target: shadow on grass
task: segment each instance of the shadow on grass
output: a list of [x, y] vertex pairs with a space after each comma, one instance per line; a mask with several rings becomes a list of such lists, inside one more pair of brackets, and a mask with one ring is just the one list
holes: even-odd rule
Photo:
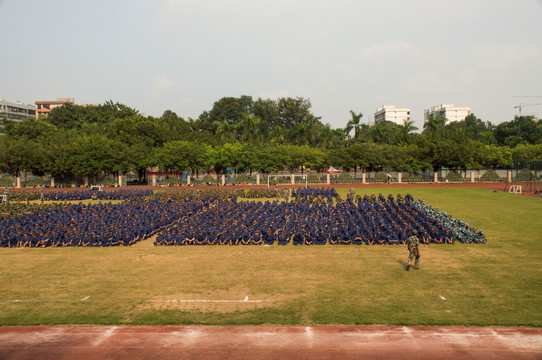
[[402, 266], [405, 271], [406, 271], [406, 269], [407, 263], [401, 260], [397, 260], [397, 264], [398, 263]]

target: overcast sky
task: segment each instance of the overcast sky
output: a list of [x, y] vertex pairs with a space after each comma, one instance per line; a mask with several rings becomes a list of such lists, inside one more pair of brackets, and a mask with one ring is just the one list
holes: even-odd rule
[[[248, 95], [254, 98], [303, 97], [311, 100], [313, 113], [334, 128], [343, 127], [350, 118], [349, 110], [364, 113], [363, 121], [373, 120], [375, 110], [385, 103], [411, 108], [412, 118], [420, 129], [423, 123], [423, 110], [442, 103], [468, 106], [477, 117], [495, 124], [511, 120], [518, 112], [515, 105], [542, 103], [542, 98], [522, 98], [513, 96], [542, 96], [542, 0], [382, 0], [46, 0], [0, 0], [0, 98], [32, 104], [37, 100], [53, 100], [60, 97], [74, 97], [77, 104], [101, 104], [110, 99], [132, 107], [147, 115], [159, 116], [168, 108], [184, 118], [196, 118], [222, 97]], [[542, 105], [523, 107], [523, 113], [542, 116]]]

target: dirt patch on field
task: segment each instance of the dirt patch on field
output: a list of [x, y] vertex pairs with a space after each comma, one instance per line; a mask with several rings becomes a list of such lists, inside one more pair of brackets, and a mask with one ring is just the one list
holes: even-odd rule
[[210, 312], [231, 313], [237, 311], [244, 311], [267, 307], [274, 307], [290, 298], [282, 294], [263, 294], [250, 293], [245, 290], [230, 290], [218, 290], [201, 293], [185, 293], [157, 296], [153, 298], [143, 305], [143, 310], [172, 310], [193, 311]]

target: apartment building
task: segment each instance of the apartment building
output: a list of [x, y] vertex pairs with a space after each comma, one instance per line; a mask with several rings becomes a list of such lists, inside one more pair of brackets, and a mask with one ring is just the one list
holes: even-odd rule
[[378, 108], [374, 114], [375, 124], [377, 124], [381, 121], [390, 121], [398, 124], [403, 125], [405, 120], [410, 122], [410, 108], [396, 108], [395, 105], [382, 105], [382, 107]]
[[0, 98], [0, 119], [4, 118], [15, 121], [20, 121], [30, 117], [35, 117], [36, 112], [34, 105], [24, 104], [19, 101], [14, 102], [10, 102]]
[[35, 104], [36, 117], [41, 117], [39, 116], [47, 117], [49, 113], [53, 108], [61, 106], [66, 103], [69, 103], [74, 104], [74, 98], [59, 98], [59, 99], [51, 101], [36, 101]]
[[471, 114], [471, 111], [469, 107], [457, 107], [452, 104], [442, 104], [438, 106], [434, 106], [429, 109], [424, 110], [424, 121], [427, 122], [430, 115], [434, 116], [439, 115], [446, 119], [448, 123], [451, 122], [464, 120], [467, 116]]

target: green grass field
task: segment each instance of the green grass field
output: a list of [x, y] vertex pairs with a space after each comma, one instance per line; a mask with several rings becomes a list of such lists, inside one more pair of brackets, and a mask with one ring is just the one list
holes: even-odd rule
[[[365, 193], [411, 193], [416, 200], [419, 196], [428, 203], [483, 230], [488, 239], [487, 244], [422, 245], [420, 270], [405, 271], [404, 266], [408, 256], [406, 246], [365, 245], [325, 246], [216, 246], [154, 247], [149, 239], [132, 247], [82, 248], [0, 249], [0, 325], [109, 324], [280, 324], [303, 325], [326, 324], [457, 325], [542, 326], [542, 201], [536, 198], [473, 188], [426, 188], [388, 189], [368, 188]], [[356, 192], [363, 195], [366, 190], [358, 188]], [[340, 189], [344, 199], [348, 189]]]

